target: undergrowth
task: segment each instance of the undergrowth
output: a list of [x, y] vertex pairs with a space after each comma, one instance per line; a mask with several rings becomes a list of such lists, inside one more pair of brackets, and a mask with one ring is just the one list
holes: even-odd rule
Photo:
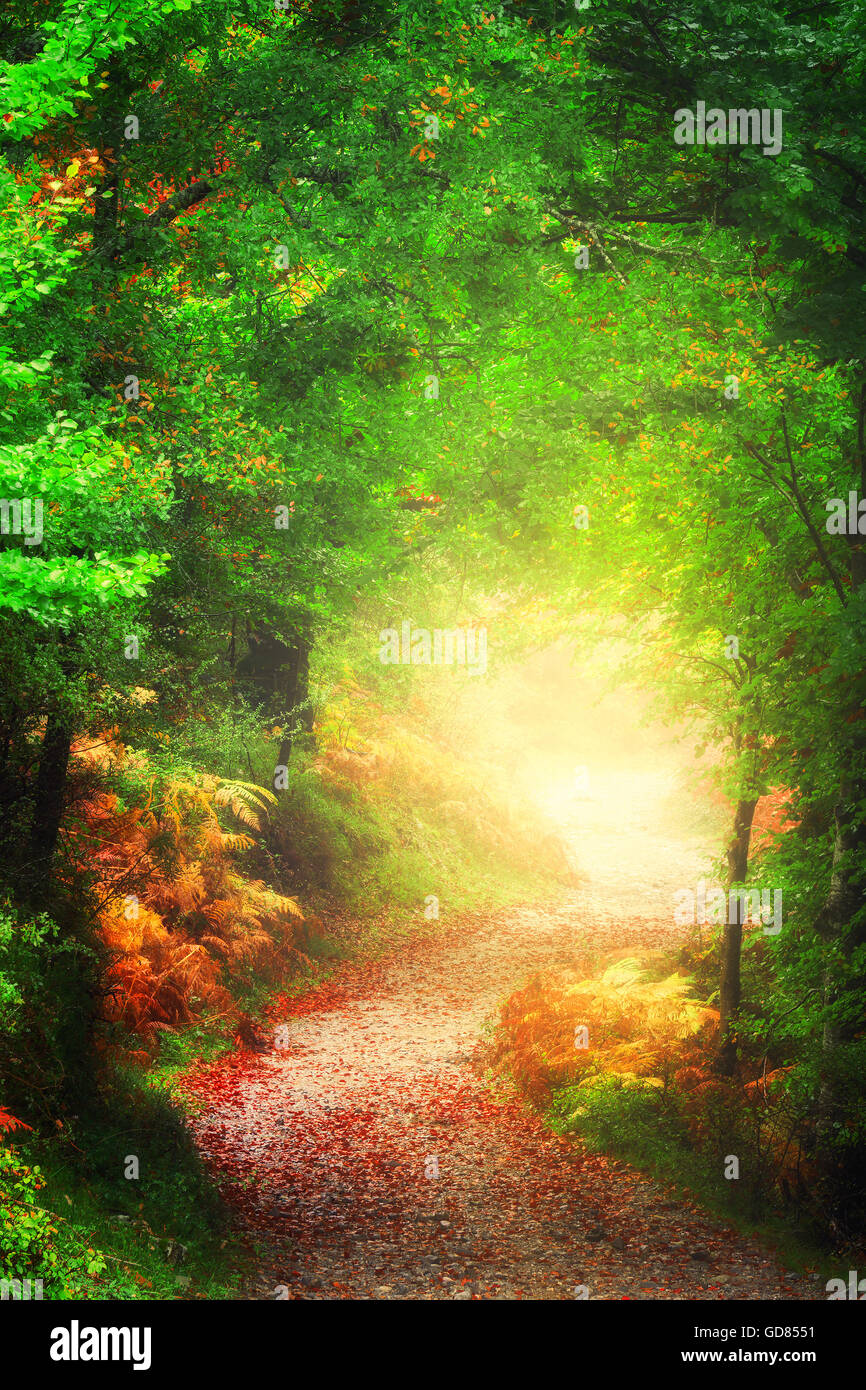
[[538, 974], [506, 1001], [488, 1044], [492, 1077], [508, 1075], [558, 1134], [574, 1133], [593, 1151], [615, 1156], [668, 1183], [747, 1232], [764, 1234], [792, 1265], [829, 1266], [829, 1256], [840, 1247], [828, 1235], [821, 1202], [821, 1180], [801, 1118], [789, 1101], [789, 1066], [767, 1071], [766, 1060], [742, 1047], [739, 1074], [729, 1079], [712, 1071], [718, 1025], [717, 1011], [703, 999], [688, 953], [634, 952], [634, 948], [576, 962], [575, 969]]

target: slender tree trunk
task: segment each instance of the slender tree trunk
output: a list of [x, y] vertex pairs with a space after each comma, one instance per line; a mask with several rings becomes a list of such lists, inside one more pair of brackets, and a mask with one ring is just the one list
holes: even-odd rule
[[[851, 924], [864, 905], [864, 888], [856, 877], [866, 859], [866, 825], [856, 808], [866, 802], [866, 788], [862, 774], [859, 778], [843, 779], [834, 813], [835, 825], [832, 874], [829, 891], [815, 923], [815, 929], [825, 942], [842, 942], [847, 956], [866, 939], [866, 927], [852, 928]], [[828, 1058], [841, 1043], [851, 1038], [863, 1024], [855, 1015], [845, 1031], [829, 1018], [825, 1021], [822, 1044], [823, 1054]], [[819, 1099], [818, 1128], [826, 1128], [834, 1118], [835, 1102], [833, 1083], [825, 1078]], [[824, 1004], [829, 1007], [839, 996], [839, 988], [832, 969], [828, 967], [824, 976]], [[859, 742], [855, 746], [866, 767], [866, 751]]]
[[301, 726], [307, 734], [311, 734], [313, 730], [313, 711], [309, 701], [309, 659], [311, 647], [311, 642], [306, 639], [299, 638], [298, 655], [297, 695], [296, 702], [302, 706], [299, 715]]
[[72, 739], [71, 731], [63, 716], [53, 712], [48, 717], [34, 790], [34, 807], [31, 822], [29, 846], [30, 853], [31, 897], [46, 900], [50, 892], [52, 863], [65, 805], [66, 782]]
[[[720, 1075], [731, 1076], [735, 1070], [737, 1059], [735, 1024], [741, 1001], [741, 954], [743, 927], [737, 912], [737, 921], [730, 921], [731, 913], [727, 911], [721, 947], [720, 993], [720, 1045], [713, 1069]], [[736, 807], [731, 836], [726, 852], [728, 867], [725, 883], [725, 891], [730, 905], [729, 890], [733, 884], [745, 882], [747, 876], [751, 831], [758, 798], [740, 798]]]
[[[290, 703], [292, 707], [300, 706], [298, 717], [301, 727], [307, 735], [312, 734], [313, 722], [313, 712], [309, 705], [309, 658], [311, 643], [307, 638], [297, 635], [291, 667], [291, 688]], [[288, 766], [295, 737], [292, 732], [287, 732], [281, 741], [278, 757], [278, 766]]]

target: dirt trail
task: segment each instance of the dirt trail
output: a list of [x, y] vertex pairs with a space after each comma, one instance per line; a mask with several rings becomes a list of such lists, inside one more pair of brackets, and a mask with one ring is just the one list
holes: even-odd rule
[[484, 1027], [500, 1001], [535, 968], [566, 964], [587, 941], [602, 948], [670, 942], [684, 931], [672, 924], [673, 893], [697, 881], [705, 842], [685, 827], [674, 834], [660, 810], [676, 792], [672, 773], [653, 768], [592, 775], [593, 796], [579, 798], [562, 790], [553, 809], [574, 837], [587, 879], [558, 907], [509, 910], [452, 926], [382, 964], [348, 968], [315, 993], [285, 1007], [289, 1046], [257, 1057], [239, 1056], [197, 1075], [194, 1088], [206, 1105], [195, 1120], [200, 1144], [246, 1229], [256, 1234], [264, 1251], [260, 1278], [248, 1296], [272, 1299], [283, 1285], [291, 1298], [460, 1299], [572, 1299], [583, 1284], [593, 1299], [783, 1299], [816, 1296], [806, 1281], [780, 1270], [770, 1252], [726, 1228], [620, 1163], [585, 1153], [575, 1140], [556, 1138], [514, 1101], [495, 1097], [470, 1064]]

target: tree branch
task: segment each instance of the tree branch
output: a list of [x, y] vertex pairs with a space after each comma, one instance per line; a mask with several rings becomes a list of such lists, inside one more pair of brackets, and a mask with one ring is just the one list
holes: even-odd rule
[[183, 189], [162, 203], [140, 223], [123, 234], [112, 238], [94, 254], [102, 258], [115, 259], [134, 247], [142, 236], [171, 222], [179, 215], [201, 202], [213, 192], [213, 185], [204, 180], [199, 180]]

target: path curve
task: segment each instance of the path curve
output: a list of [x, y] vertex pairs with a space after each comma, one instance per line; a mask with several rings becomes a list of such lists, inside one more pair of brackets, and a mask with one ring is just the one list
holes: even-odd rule
[[384, 961], [344, 967], [325, 985], [284, 1006], [276, 1020], [288, 1026], [288, 1047], [261, 1055], [239, 1054], [190, 1075], [189, 1084], [203, 1104], [193, 1120], [200, 1148], [243, 1226], [265, 1251], [251, 1298], [573, 1299], [582, 1284], [593, 1299], [790, 1299], [818, 1296], [806, 1280], [781, 1269], [771, 1253], [618, 1161], [587, 1153], [576, 1139], [555, 1137], [515, 1099], [494, 1095], [473, 1063], [482, 1031], [503, 998], [535, 969], [569, 964], [579, 949], [670, 944], [682, 935], [669, 909], [675, 891], [696, 881], [703, 846], [698, 837], [654, 831], [660, 805], [676, 791], [667, 773], [597, 778], [594, 796], [571, 800], [567, 817], [576, 844], [592, 845], [586, 880], [558, 906], [510, 909], [453, 922]]

